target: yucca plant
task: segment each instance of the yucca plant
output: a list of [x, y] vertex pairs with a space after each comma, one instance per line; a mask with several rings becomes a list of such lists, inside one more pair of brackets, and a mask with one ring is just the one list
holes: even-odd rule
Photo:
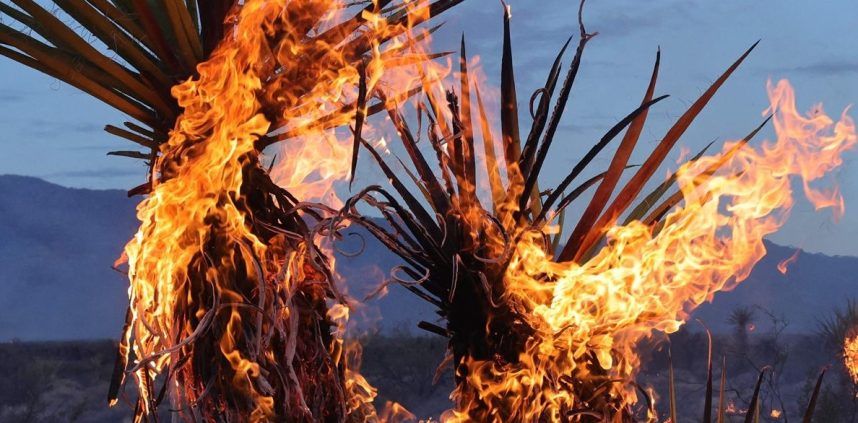
[[856, 406], [855, 401], [858, 390], [858, 301], [850, 299], [846, 303], [844, 307], [833, 310], [828, 317], [819, 321], [818, 326], [818, 335], [823, 345], [836, 359], [835, 367], [841, 376], [840, 387], [842, 398], [852, 398], [854, 411]]
[[819, 321], [818, 326], [818, 332], [826, 347], [836, 351], [842, 348], [845, 339], [851, 336], [858, 335], [858, 301], [849, 299], [846, 303], [844, 307], [833, 310], [831, 314], [826, 318]]
[[[172, 127], [181, 109], [169, 92], [173, 86], [193, 75], [197, 64], [205, 60], [222, 38], [227, 25], [223, 22], [233, 3], [229, 0], [197, 2], [156, 1], [60, 0], [52, 3], [56, 10], [60, 10], [75, 21], [64, 21], [58, 14], [31, 0], [0, 2], [0, 12], [10, 18], [0, 25], [0, 54], [71, 85], [100, 100], [130, 117], [133, 121], [124, 122], [124, 128], [107, 124], [104, 130], [141, 146], [143, 151], [116, 151], [109, 154], [152, 160]], [[139, 194], [149, 189], [145, 183], [128, 194]], [[93, 38], [86, 37], [77, 31], [78, 25], [86, 30]], [[92, 43], [96, 38], [102, 46]]]
[[745, 306], [735, 308], [730, 314], [727, 320], [727, 322], [733, 326], [734, 332], [734, 337], [736, 352], [739, 354], [746, 354], [748, 350], [749, 344], [748, 335], [750, 328], [754, 321], [755, 317], [755, 312], [753, 308]]
[[[675, 144], [725, 81], [752, 50], [746, 51], [682, 114], [639, 167], [628, 163], [642, 132], [650, 108], [667, 96], [654, 96], [661, 53], [657, 53], [651, 77], [640, 105], [607, 131], [555, 188], [542, 192], [538, 183], [575, 83], [587, 43], [597, 34], [585, 31], [582, 1], [578, 11], [578, 44], [563, 80], [561, 64], [571, 38], [556, 57], [544, 85], [531, 98], [532, 126], [525, 132], [520, 128], [517, 90], [512, 55], [509, 9], [504, 12], [500, 89], [501, 152], [496, 152], [490, 121], [479, 89], [470, 76], [463, 37], [457, 87], [439, 95], [431, 80], [425, 83], [422, 99], [417, 105], [418, 127], [425, 125], [431, 159], [421, 149], [421, 134], [413, 131], [397, 104], [385, 102], [386, 109], [411, 163], [405, 166], [407, 178], [398, 174], [371, 143], [360, 141], [390, 181], [394, 192], [380, 186], [370, 186], [348, 200], [341, 217], [360, 223], [405, 262], [393, 274], [393, 278], [407, 289], [434, 305], [446, 325], [420, 321], [419, 327], [449, 339], [449, 351], [457, 382], [456, 399], [459, 419], [486, 421], [529, 421], [533, 419], [595, 421], [605, 418], [629, 420], [633, 415], [610, 390], [613, 381], [601, 370], [596, 351], [587, 351], [582, 358], [586, 363], [570, 374], [545, 375], [553, 392], [566, 392], [581, 400], [579, 409], [561, 409], [562, 415], [525, 414], [523, 410], [534, 407], [532, 401], [552, 401], [536, 393], [506, 402], [479, 395], [473, 384], [497, 383], [485, 374], [474, 374], [473, 361], [500, 372], [516, 368], [533, 329], [521, 304], [510, 302], [504, 277], [517, 243], [541, 239], [543, 250], [558, 262], [586, 262], [603, 242], [604, 230], [625, 216], [626, 221], [640, 220], [656, 228], [668, 211], [682, 200], [681, 192], [669, 193], [676, 181], [676, 173], [643, 197], [642, 192]], [[596, 190], [568, 237], [544, 235], [544, 227], [563, 222], [564, 210], [592, 186]], [[582, 179], [595, 157], [617, 138], [620, 142], [606, 171], [597, 171], [588, 179]], [[492, 196], [485, 202], [476, 196], [478, 149], [484, 149], [485, 173]], [[363, 203], [377, 209], [387, 221], [383, 226], [360, 211]], [[762, 124], [727, 153], [727, 157], [756, 135]], [[623, 172], [634, 167], [636, 171], [624, 185], [619, 185]], [[498, 386], [497, 397], [517, 395]], [[371, 93], [384, 100], [384, 92]]]
[[[263, 45], [247, 46], [262, 52], [258, 61], [243, 64], [238, 70], [262, 82], [254, 91], [237, 93], [255, 104], [269, 123], [267, 134], [252, 134], [256, 145], [235, 157], [240, 170], [240, 188], [227, 192], [189, 192], [218, 200], [199, 218], [202, 226], [160, 244], [165, 252], [176, 245], [195, 244], [197, 250], [188, 260], [178, 284], [142, 304], [132, 296], [108, 399], [116, 403], [127, 374], [134, 375], [139, 393], [134, 407], [137, 419], [157, 419], [157, 408], [169, 394], [175, 412], [187, 419], [209, 421], [338, 421], [373, 413], [350, 402], [340, 344], [334, 339], [327, 301], [343, 301], [333, 286], [324, 256], [313, 243], [313, 232], [304, 219], [319, 216], [273, 182], [258, 160], [264, 147], [304, 134], [354, 123], [359, 133], [362, 119], [382, 108], [368, 103], [365, 95], [326, 115], [308, 113], [301, 127], [282, 119], [282, 110], [316, 110], [319, 92], [340, 70], [362, 71], [374, 48], [458, 4], [463, 0], [438, 0], [415, 3], [384, 0], [355, 2], [314, 0], [271, 2], [260, 7], [282, 7], [272, 12], [271, 28], [248, 28], [267, 32]], [[129, 191], [129, 195], [150, 193], [164, 187], [201, 182], [177, 180], [186, 175], [218, 169], [191, 169], [219, 129], [219, 122], [210, 120], [195, 132], [181, 125], [185, 107], [193, 107], [189, 120], [228, 100], [215, 96], [208, 102], [191, 102], [196, 84], [213, 84], [236, 75], [217, 75], [219, 60], [232, 60], [245, 51], [224, 45], [247, 34], [238, 34], [241, 13], [247, 3], [221, 0], [54, 0], [52, 5], [67, 15], [65, 20], [33, 0], [0, 1], [0, 12], [12, 20], [0, 23], [0, 54], [72, 85], [129, 116], [123, 127], [108, 125], [105, 130], [143, 148], [108, 153], [143, 160], [151, 169], [149, 181]], [[137, 242], [144, 244], [165, 225], [184, 224], [153, 210], [152, 196], [140, 207], [144, 220]], [[247, 236], [237, 240], [221, 213], [234, 208], [245, 218]], [[143, 258], [135, 258], [153, 271], [175, 257], [160, 257], [160, 248], [144, 250]], [[370, 17], [377, 17], [390, 30], [381, 36], [366, 29]], [[152, 326], [147, 317], [165, 312], [172, 316], [164, 328]], [[334, 11], [350, 15], [333, 26], [322, 26]], [[253, 254], [256, 241], [265, 245], [266, 257]], [[283, 46], [298, 46], [302, 54], [291, 55]], [[174, 212], [191, 205], [178, 203], [171, 206]], [[179, 299], [170, 304], [165, 298], [175, 292]], [[366, 85], [366, 71], [362, 72], [360, 86]], [[296, 255], [300, 257], [291, 268], [289, 260]], [[280, 267], [285, 275], [268, 273]], [[184, 94], [187, 106], [176, 100]], [[86, 30], [91, 37], [79, 34], [79, 28]]]

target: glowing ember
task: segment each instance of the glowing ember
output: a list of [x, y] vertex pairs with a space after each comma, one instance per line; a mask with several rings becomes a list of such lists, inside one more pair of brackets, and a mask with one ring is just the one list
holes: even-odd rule
[[779, 272], [785, 275], [788, 271], [788, 267], [797, 261], [799, 256], [801, 252], [801, 249], [797, 249], [791, 256], [785, 259], [778, 263], [777, 268]]
[[840, 215], [844, 205], [837, 190], [819, 191], [809, 185], [842, 164], [841, 154], [856, 143], [854, 123], [845, 113], [836, 123], [819, 109], [805, 117], [796, 112], [793, 90], [786, 81], [767, 85], [777, 139], [758, 148], [744, 147], [726, 159], [724, 166], [705, 183], [699, 183], [735, 144], [727, 142], [721, 155], [704, 157], [680, 168], [678, 179], [685, 203], [665, 217], [664, 226], [655, 228], [638, 221], [607, 230], [607, 245], [586, 263], [557, 262], [544, 250], [543, 233], [522, 232], [505, 277], [506, 301], [518, 309], [534, 330], [516, 364], [468, 359], [466, 384], [457, 388], [458, 407], [445, 415], [446, 421], [557, 421], [587, 407], [591, 398], [577, 398], [567, 386], [582, 381], [594, 381], [604, 386], [603, 394], [628, 405], [638, 400], [631, 382], [640, 364], [635, 349], [638, 342], [656, 332], [675, 333], [695, 307], [712, 299], [715, 292], [734, 288], [766, 253], [762, 238], [781, 228], [793, 204], [791, 177], [799, 177], [806, 195], [817, 209], [830, 207]]
[[855, 384], [858, 384], [858, 335], [846, 339], [844, 343], [844, 348], [843, 352], [844, 358], [844, 363], [850, 376]]
[[725, 413], [729, 415], [743, 415], [748, 411], [746, 410], [737, 408], [735, 404], [732, 400], [730, 400], [725, 410]]

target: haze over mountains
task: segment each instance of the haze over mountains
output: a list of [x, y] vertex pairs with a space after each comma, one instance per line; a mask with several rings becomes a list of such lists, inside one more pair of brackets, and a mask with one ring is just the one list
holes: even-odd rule
[[[127, 283], [124, 275], [113, 270], [111, 265], [137, 227], [134, 211], [136, 201], [128, 199], [123, 191], [72, 189], [59, 186], [35, 178], [4, 175], [0, 177], [0, 341], [14, 339], [31, 340], [114, 338], [119, 334], [125, 310]], [[817, 320], [836, 306], [843, 306], [848, 298], [858, 298], [858, 258], [801, 253], [786, 275], [777, 272], [777, 264], [794, 253], [796, 249], [768, 243], [769, 254], [756, 267], [749, 279], [732, 292], [718, 294], [713, 303], [702, 306], [695, 314], [716, 331], [729, 330], [725, 320], [733, 308], [740, 305], [759, 305], [789, 321], [788, 332], [810, 332], [816, 329]], [[357, 313], [373, 323], [365, 324], [385, 331], [406, 330], [418, 333], [416, 321], [436, 319], [431, 306], [400, 287], [391, 286], [387, 296], [373, 301]], [[348, 282], [350, 293], [359, 298], [371, 292], [397, 262], [391, 254], [378, 247], [369, 236], [364, 236], [366, 247], [363, 254], [356, 257], [339, 257], [339, 267]], [[357, 250], [360, 243], [352, 241], [340, 246], [346, 250]], [[758, 314], [761, 329], [765, 327], [765, 312]]]

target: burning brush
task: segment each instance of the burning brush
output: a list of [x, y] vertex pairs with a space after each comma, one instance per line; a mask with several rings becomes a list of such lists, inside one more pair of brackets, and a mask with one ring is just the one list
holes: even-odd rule
[[[380, 89], [370, 93], [382, 100], [411, 163], [405, 171], [418, 190], [413, 192], [369, 142], [361, 141], [390, 181], [396, 196], [380, 186], [370, 186], [345, 203], [343, 218], [360, 223], [406, 263], [393, 274], [395, 280], [436, 307], [446, 326], [422, 322], [420, 327], [449, 339], [449, 357], [456, 375], [455, 408], [443, 416], [446, 421], [631, 421], [652, 410], [637, 410], [638, 390], [633, 380], [639, 365], [635, 345], [657, 332], [674, 333], [696, 306], [742, 281], [765, 252], [762, 238], [780, 228], [793, 204], [791, 178], [799, 177], [806, 195], [815, 206], [842, 212], [843, 204], [837, 190], [819, 191], [809, 185], [841, 165], [841, 154], [857, 142], [853, 122], [845, 114], [836, 122], [819, 110], [805, 117], [796, 111], [792, 89], [785, 80], [768, 86], [771, 107], [763, 124], [739, 141], [727, 143], [717, 155], [700, 153], [632, 207], [646, 185], [693, 120], [754, 47], [743, 54], [676, 120], [641, 166], [629, 166], [629, 159], [643, 129], [650, 108], [665, 97], [654, 97], [660, 54], [640, 105], [605, 133], [555, 189], [542, 192], [537, 182], [571, 93], [586, 45], [595, 36], [584, 29], [582, 2], [579, 14], [578, 44], [563, 83], [559, 83], [565, 45], [553, 64], [545, 85], [531, 97], [532, 126], [526, 134], [520, 131], [511, 49], [509, 8], [505, 10], [500, 96], [501, 137], [498, 154], [488, 113], [469, 69], [463, 40], [456, 94], [425, 71], [422, 98], [415, 107], [419, 122], [428, 121], [426, 136], [433, 164], [421, 150], [420, 134], [411, 130], [397, 104]], [[568, 238], [560, 238], [565, 208], [594, 185], [596, 190]], [[619, 137], [620, 143], [607, 170], [582, 181], [583, 172], [608, 144]], [[770, 119], [777, 139], [754, 149], [746, 145]], [[477, 152], [482, 144], [489, 196], [478, 196]], [[380, 211], [388, 223], [380, 226], [357, 210], [364, 203]], [[637, 169], [625, 185], [619, 185], [622, 173], [632, 167]]]
[[858, 385], [858, 333], [844, 340], [843, 354], [844, 358], [844, 363], [851, 378], [854, 384]]

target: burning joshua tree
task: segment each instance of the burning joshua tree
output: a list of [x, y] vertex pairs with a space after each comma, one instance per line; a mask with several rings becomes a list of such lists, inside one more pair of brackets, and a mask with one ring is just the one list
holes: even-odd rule
[[[538, 183], [589, 41], [596, 35], [585, 30], [582, 1], [579, 16], [578, 44], [564, 81], [560, 83], [564, 46], [551, 68], [545, 85], [530, 98], [531, 129], [521, 133], [512, 57], [509, 8], [505, 9], [500, 95], [500, 138], [497, 146], [491, 121], [468, 63], [463, 39], [458, 80], [450, 91], [426, 74], [422, 99], [415, 108], [419, 123], [427, 119], [426, 134], [432, 160], [420, 150], [419, 139], [393, 101], [384, 102], [411, 163], [403, 180], [371, 143], [361, 141], [391, 182], [395, 195], [380, 186], [368, 187], [345, 204], [342, 217], [361, 223], [405, 262], [392, 278], [437, 308], [445, 326], [421, 321], [420, 327], [450, 339], [448, 359], [456, 375], [455, 408], [444, 415], [445, 421], [629, 421], [638, 418], [639, 390], [633, 379], [640, 364], [635, 349], [638, 342], [655, 334], [675, 332], [696, 306], [742, 281], [765, 252], [762, 238], [780, 228], [793, 204], [791, 179], [797, 176], [807, 197], [818, 208], [844, 209], [837, 190], [819, 191], [809, 185], [841, 164], [841, 153], [857, 142], [852, 120], [845, 114], [836, 122], [818, 109], [806, 116], [797, 113], [792, 89], [785, 80], [767, 85], [771, 106], [765, 113], [774, 125], [776, 139], [756, 148], [747, 145], [763, 125], [738, 141], [726, 143], [720, 153], [708, 156], [702, 151], [649, 194], [633, 204], [675, 144], [719, 88], [749, 54], [750, 48], [734, 63], [678, 118], [639, 167], [628, 162], [644, 127], [649, 109], [666, 96], [655, 97], [660, 53], [640, 105], [603, 135], [555, 189], [541, 191]], [[561, 237], [565, 209], [593, 185], [596, 190], [569, 237]], [[594, 158], [616, 138], [620, 142], [607, 170], [581, 180]], [[388, 220], [384, 227], [361, 215], [359, 204], [374, 206]], [[634, 173], [625, 185], [619, 185], [622, 173], [633, 167]], [[485, 170], [478, 173], [477, 155], [482, 148]], [[489, 187], [487, 195], [476, 188], [483, 182]]]
[[[21, 31], [0, 23], [0, 54], [73, 85], [132, 117], [123, 128], [108, 126], [105, 130], [142, 146], [146, 151], [118, 151], [111, 154], [145, 160], [151, 169], [149, 181], [128, 194], [149, 194], [137, 210], [142, 226], [126, 248], [130, 302], [108, 401], [115, 404], [128, 373], [137, 387], [136, 420], [157, 418], [157, 408], [167, 397], [178, 414], [193, 421], [338, 421], [371, 418], [374, 412], [366, 403], [372, 399], [364, 380], [348, 365], [333, 321], [345, 317], [345, 301], [332, 280], [331, 263], [317, 245], [309, 220], [321, 218], [314, 206], [295, 196], [300, 187], [279, 187], [260, 163], [261, 150], [276, 143], [330, 142], [335, 128], [352, 123], [360, 135], [365, 117], [380, 108], [367, 102], [366, 91], [384, 83], [401, 101], [415, 90], [396, 74], [432, 57], [419, 47], [433, 29], [417, 31], [413, 28], [457, 4], [462, 0], [395, 2], [391, 0], [347, 2], [338, 0], [156, 1], [57, 0], [54, 4], [76, 22], [66, 23], [32, 0], [12, 0], [13, 5], [0, 2], [0, 11], [27, 28]], [[117, 55], [112, 57], [92, 45], [72, 28], [79, 24]], [[295, 168], [312, 162], [312, 157], [282, 161]]]

